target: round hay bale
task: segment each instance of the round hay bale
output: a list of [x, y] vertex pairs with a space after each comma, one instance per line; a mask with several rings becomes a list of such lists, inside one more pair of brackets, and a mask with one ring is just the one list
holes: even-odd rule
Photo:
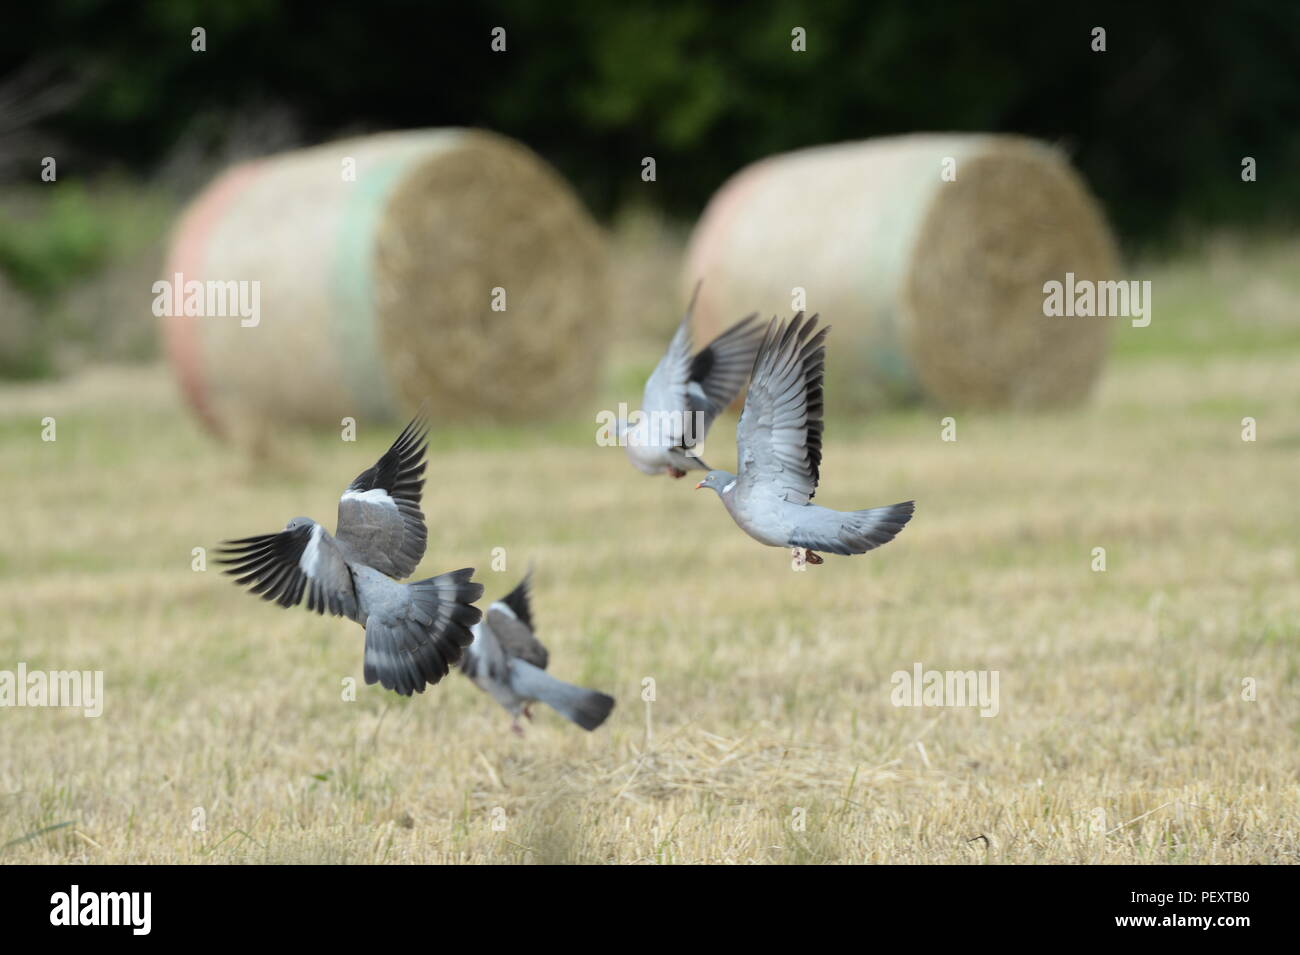
[[[166, 346], [186, 397], [204, 420], [220, 433], [261, 435], [274, 424], [338, 422], [344, 416], [394, 417], [428, 399], [432, 414], [461, 421], [534, 417], [575, 404], [592, 383], [602, 339], [597, 326], [606, 310], [606, 263], [603, 237], [567, 185], [531, 151], [503, 137], [479, 131], [451, 129], [393, 133], [346, 140], [238, 165], [220, 176], [186, 208], [174, 233], [164, 279], [173, 298], [167, 313], [185, 310], [175, 288], [198, 291], [218, 312], [226, 295], [226, 315], [165, 315]], [[229, 304], [242, 293], [243, 312]]]
[[[806, 308], [833, 326], [827, 361], [828, 401], [873, 408], [925, 397], [940, 407], [1042, 407], [1075, 403], [1087, 394], [1104, 360], [1110, 318], [1046, 317], [1044, 282], [1067, 278], [1102, 280], [1116, 277], [1116, 245], [1098, 206], [1063, 156], [1050, 146], [1020, 137], [954, 134], [905, 136], [816, 148], [762, 160], [739, 172], [714, 196], [690, 241], [682, 292], [704, 280], [695, 316], [699, 341], [706, 341], [741, 316], [757, 309], [764, 315], [790, 315], [796, 287], [806, 290]], [[951, 158], [955, 181], [940, 177]]]

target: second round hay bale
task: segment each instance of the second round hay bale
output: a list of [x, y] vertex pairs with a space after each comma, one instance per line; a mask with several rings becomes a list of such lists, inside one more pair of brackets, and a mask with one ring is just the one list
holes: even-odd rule
[[[938, 134], [903, 136], [810, 149], [761, 161], [736, 174], [713, 199], [692, 236], [683, 285], [704, 279], [696, 316], [698, 341], [706, 341], [745, 313], [790, 315], [794, 288], [806, 290], [807, 308], [834, 326], [827, 351], [828, 401], [873, 408], [926, 397], [940, 407], [1043, 407], [1075, 403], [1087, 394], [1103, 363], [1111, 319], [1044, 316], [1045, 281], [1116, 278], [1116, 244], [1095, 201], [1060, 152], [1044, 144], [1014, 136]], [[956, 172], [952, 182], [940, 175], [946, 167]]]
[[601, 348], [600, 322], [607, 304], [604, 238], [565, 182], [530, 150], [501, 136], [478, 131], [448, 129], [393, 133], [341, 141], [243, 164], [218, 177], [187, 209], [174, 234], [165, 280], [259, 283], [260, 321], [250, 328], [234, 317], [168, 316], [165, 321], [168, 350], [188, 398], [208, 423], [223, 433], [258, 432], [279, 423], [335, 423], [346, 415], [398, 416], [427, 398], [434, 416], [459, 421], [531, 418], [574, 405], [592, 383]]

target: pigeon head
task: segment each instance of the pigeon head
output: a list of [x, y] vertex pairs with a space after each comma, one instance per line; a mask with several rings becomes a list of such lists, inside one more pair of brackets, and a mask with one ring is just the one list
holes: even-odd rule
[[294, 531], [310, 527], [315, 523], [311, 518], [305, 517], [295, 517], [287, 523], [285, 531]]
[[720, 495], [733, 489], [737, 476], [724, 470], [711, 470], [706, 475], [703, 480], [696, 484], [696, 489], [705, 488], [712, 489]]

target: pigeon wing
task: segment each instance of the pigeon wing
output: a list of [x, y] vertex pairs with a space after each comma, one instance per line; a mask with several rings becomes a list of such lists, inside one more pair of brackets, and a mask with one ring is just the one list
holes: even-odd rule
[[758, 324], [756, 312], [739, 321], [694, 356], [689, 373], [691, 386], [688, 390], [692, 411], [702, 412], [704, 416], [704, 432], [721, 412], [727, 408], [739, 393], [754, 365], [756, 354], [763, 338], [763, 326]]
[[[702, 442], [712, 421], [735, 399], [752, 368], [761, 339], [761, 327], [756, 324], [757, 314], [750, 315], [735, 324], [698, 353], [693, 354], [692, 319], [700, 288], [698, 283], [685, 314], [665, 354], [648, 380], [643, 397], [643, 411], [661, 413], [658, 429], [662, 446], [689, 448]], [[699, 413], [699, 421], [687, 417]]]
[[773, 495], [799, 505], [807, 504], [814, 496], [819, 478], [823, 422], [823, 380], [827, 326], [817, 330], [817, 315], [806, 319], [801, 311], [788, 324], [773, 319], [759, 348], [743, 412], [736, 431], [740, 466], [738, 496]]
[[226, 542], [218, 552], [218, 562], [230, 567], [224, 572], [236, 577], [237, 584], [251, 587], [251, 591], [286, 608], [299, 605], [305, 596], [309, 610], [356, 619], [357, 599], [352, 575], [334, 540], [318, 523], [309, 522], [295, 529]]
[[691, 328], [691, 315], [695, 301], [694, 297], [667, 350], [648, 379], [643, 392], [642, 409], [645, 415], [658, 415], [653, 427], [656, 446], [675, 447], [683, 445], [684, 417], [692, 410], [691, 389], [691, 370], [693, 362]]
[[499, 601], [505, 605], [523, 625], [531, 631], [534, 625], [532, 617], [531, 600], [531, 581], [532, 571], [531, 568], [517, 586]]
[[427, 444], [427, 425], [422, 414], [410, 422], [378, 462], [355, 479], [340, 499], [336, 535], [349, 557], [398, 579], [409, 577], [422, 559], [426, 549], [427, 531], [420, 505]]
[[533, 628], [530, 593], [531, 574], [528, 574], [510, 594], [490, 606], [487, 616], [488, 627], [495, 636], [503, 654], [508, 658], [522, 659], [543, 670], [547, 667], [549, 660], [548, 652], [535, 635]]

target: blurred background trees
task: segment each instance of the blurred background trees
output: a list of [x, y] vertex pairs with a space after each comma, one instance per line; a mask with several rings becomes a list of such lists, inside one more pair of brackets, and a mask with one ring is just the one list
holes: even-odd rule
[[[655, 2], [543, 4], [505, 1], [452, 5], [373, 0], [363, 3], [170, 0], [126, 5], [90, 0], [54, 0], [9, 9], [0, 43], [1, 77], [36, 61], [56, 79], [79, 83], [81, 94], [69, 107], [39, 119], [39, 127], [69, 150], [68, 172], [156, 170], [183, 143], [225, 148], [250, 116], [274, 116], [310, 142], [345, 132], [460, 124], [497, 128], [532, 145], [575, 182], [598, 214], [643, 191], [637, 175], [641, 157], [654, 154], [661, 172], [654, 200], [677, 214], [692, 215], [730, 172], [761, 156], [806, 145], [916, 130], [1015, 131], [1066, 144], [1125, 236], [1158, 237], [1186, 223], [1249, 222], [1300, 208], [1300, 4], [1254, 0], [1211, 9], [1156, 3], [1067, 11], [1032, 2], [956, 5], [950, 10], [904, 0], [799, 2], [768, 0], [734, 6]], [[1257, 187], [1241, 189], [1240, 163], [1249, 154], [1260, 164]], [[797, 25], [807, 30], [807, 53], [791, 54], [789, 33]], [[489, 50], [490, 30], [507, 29], [507, 52]], [[207, 30], [207, 52], [190, 50], [190, 29]], [[1091, 50], [1091, 29], [1106, 28], [1106, 53]]]

